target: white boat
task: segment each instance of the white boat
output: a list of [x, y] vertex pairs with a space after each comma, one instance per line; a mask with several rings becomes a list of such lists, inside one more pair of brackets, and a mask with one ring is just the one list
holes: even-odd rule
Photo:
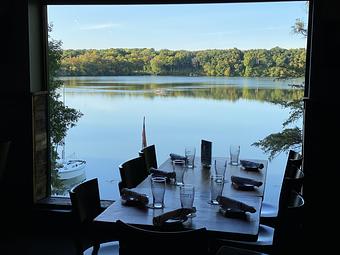
[[[61, 163], [60, 161], [57, 168], [57, 172], [60, 180], [62, 180], [65, 184], [65, 181], [71, 182], [75, 180], [81, 179], [85, 179], [85, 171], [86, 161], [81, 159], [77, 159], [74, 152], [70, 157], [65, 157], [65, 141], [63, 138], [62, 144], [62, 148]], [[64, 84], [62, 93], [63, 99], [63, 103], [65, 106], [65, 84]]]
[[75, 178], [79, 176], [81, 176], [85, 174], [85, 170], [86, 162], [85, 160], [77, 159], [70, 159], [60, 164], [60, 167], [57, 168], [59, 178], [62, 180], [66, 180]]

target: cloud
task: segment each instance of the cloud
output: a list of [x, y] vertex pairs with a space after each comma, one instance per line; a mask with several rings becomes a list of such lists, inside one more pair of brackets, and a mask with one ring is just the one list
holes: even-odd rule
[[121, 27], [123, 25], [116, 23], [102, 23], [104, 24], [100, 24], [90, 25], [84, 26], [79, 29], [83, 30], [99, 30], [113, 28]]

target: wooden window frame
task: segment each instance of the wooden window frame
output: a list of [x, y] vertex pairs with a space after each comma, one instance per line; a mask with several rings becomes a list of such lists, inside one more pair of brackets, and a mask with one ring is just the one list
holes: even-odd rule
[[[43, 34], [42, 38], [45, 46], [44, 54], [45, 66], [44, 64], [45, 82], [45, 87], [47, 88], [48, 75], [47, 66], [48, 61], [47, 56], [48, 43], [47, 16], [47, 6], [50, 5], [129, 5], [162, 4], [194, 4], [231, 3], [245, 3], [278, 2], [282, 2], [279, 0], [274, 0], [270, 1], [266, 0], [217, 0], [213, 1], [205, 0], [176, 0], [172, 1], [168, 0], [101, 0], [42, 0], [41, 6], [43, 22], [43, 29], [42, 27]], [[306, 60], [305, 89], [305, 101], [309, 100], [310, 87], [309, 83], [310, 73], [310, 62], [311, 54], [310, 56], [311, 42], [311, 30], [313, 19], [313, 0], [309, 0], [309, 16], [307, 46], [306, 52], [307, 52]], [[47, 183], [46, 196], [36, 202], [41, 205], [48, 205], [54, 207], [68, 208], [70, 204], [69, 198], [55, 197], [51, 197], [50, 182], [50, 167], [47, 172], [49, 176], [47, 178], [48, 182]], [[294, 1], [290, 0], [287, 0], [283, 2], [295, 2], [299, 1], [308, 2], [300, 0]], [[106, 201], [103, 201], [103, 205], [105, 205]], [[305, 126], [304, 122], [303, 126]]]

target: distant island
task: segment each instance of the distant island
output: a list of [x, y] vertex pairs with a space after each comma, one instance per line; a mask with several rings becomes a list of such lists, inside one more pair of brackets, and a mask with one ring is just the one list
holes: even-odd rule
[[236, 48], [220, 50], [221, 49], [212, 49], [195, 51], [179, 50], [155, 50], [152, 48], [139, 48], [129, 49], [121, 48], [99, 49], [69, 49], [63, 51], [61, 62], [61, 67], [58, 73], [59, 76], [106, 76], [129, 75], [170, 75], [195, 76], [257, 77], [294, 78], [305, 76], [305, 71], [306, 51], [304, 48], [292, 49], [285, 49], [278, 47], [270, 49], [260, 49], [240, 50]]

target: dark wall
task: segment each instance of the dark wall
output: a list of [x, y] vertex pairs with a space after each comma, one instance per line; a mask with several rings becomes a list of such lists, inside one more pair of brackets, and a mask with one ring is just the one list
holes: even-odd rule
[[[340, 11], [337, 1], [324, 0], [315, 2], [315, 8], [313, 14], [310, 72], [310, 98], [306, 101], [304, 161], [304, 168], [306, 175], [306, 180], [304, 188], [307, 209], [306, 216], [306, 228], [305, 237], [308, 237], [308, 246], [320, 243], [320, 237], [330, 238], [328, 232], [324, 231], [326, 226], [331, 226], [335, 218], [334, 213], [329, 208], [330, 201], [335, 204], [338, 202], [336, 189], [339, 185], [335, 182], [339, 166], [333, 162], [338, 159], [339, 124], [337, 125], [339, 113], [339, 96], [336, 89], [339, 85], [340, 33]], [[10, 153], [9, 170], [6, 175], [5, 184], [0, 187], [1, 205], [1, 214], [7, 213], [9, 217], [16, 218], [21, 222], [25, 222], [24, 214], [30, 210], [32, 198], [32, 135], [30, 81], [29, 63], [28, 0], [6, 0], [1, 2], [0, 13], [0, 24], [4, 24], [1, 32], [2, 66], [0, 70], [1, 77], [0, 100], [0, 140], [9, 139], [13, 141]]]
[[29, 215], [32, 195], [32, 152], [31, 107], [29, 67], [27, 18], [27, 5], [24, 0], [6, 0], [1, 2], [0, 11], [0, 24], [2, 24], [0, 45], [2, 52], [0, 73], [1, 77], [0, 100], [0, 140], [11, 140], [12, 142], [9, 154], [9, 162], [7, 171], [5, 174], [3, 182], [0, 187], [0, 201], [1, 205], [0, 216], [6, 215], [6, 222], [14, 219], [15, 224], [26, 221], [21, 215]]
[[306, 102], [304, 150], [304, 168], [306, 175], [306, 179], [304, 187], [304, 193], [306, 201], [307, 210], [306, 219], [306, 236], [308, 236], [307, 244], [319, 244], [320, 240], [324, 239], [325, 249], [331, 248], [332, 241], [331, 235], [329, 231], [334, 225], [335, 218], [332, 212], [331, 205], [338, 201], [337, 194], [338, 185], [336, 175], [337, 177], [339, 169], [335, 163], [339, 158], [338, 142], [339, 140], [339, 129], [338, 121], [340, 106], [339, 94], [337, 88], [339, 87], [340, 53], [339, 49], [340, 43], [340, 14], [339, 1], [322, 0], [324, 1], [315, 1], [315, 6], [313, 14], [313, 20], [311, 50], [312, 55], [310, 69], [310, 83], [309, 98]]

